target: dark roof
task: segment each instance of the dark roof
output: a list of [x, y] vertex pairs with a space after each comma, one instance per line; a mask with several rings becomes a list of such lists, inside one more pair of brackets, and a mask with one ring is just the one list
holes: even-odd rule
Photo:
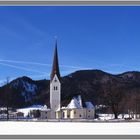
[[60, 81], [60, 73], [59, 68], [58, 57], [57, 46], [57, 42], [56, 42], [54, 54], [53, 64], [52, 69], [50, 80], [51, 81], [52, 81], [55, 75], [55, 73]]

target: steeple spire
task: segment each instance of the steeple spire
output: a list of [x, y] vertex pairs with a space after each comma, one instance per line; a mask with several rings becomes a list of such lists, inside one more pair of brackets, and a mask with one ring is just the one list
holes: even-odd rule
[[55, 73], [60, 81], [60, 74], [59, 69], [58, 56], [57, 45], [57, 41], [56, 39], [55, 47], [54, 56], [52, 70], [50, 80], [51, 81], [52, 81], [55, 75]]

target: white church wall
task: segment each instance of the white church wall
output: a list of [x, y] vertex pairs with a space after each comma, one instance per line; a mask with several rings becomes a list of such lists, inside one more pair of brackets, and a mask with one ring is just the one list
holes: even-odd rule
[[50, 111], [40, 110], [40, 118], [43, 119], [50, 119], [51, 117], [51, 111], [49, 110]]
[[95, 110], [94, 109], [90, 109], [84, 108], [78, 109], [74, 108], [76, 109], [63, 109], [62, 112], [61, 116], [62, 114], [61, 118], [66, 119], [93, 119], [95, 116]]
[[70, 118], [73, 119], [81, 119], [86, 118], [86, 109], [71, 109], [70, 114]]
[[87, 119], [91, 119], [95, 118], [95, 109], [87, 109], [86, 112], [87, 116], [86, 117]]
[[61, 110], [60, 109], [61, 95], [60, 97], [61, 93], [61, 85], [59, 80], [57, 76], [58, 75], [55, 75], [50, 85], [50, 101], [51, 109], [55, 111]]
[[62, 118], [65, 119], [69, 119], [70, 117], [70, 110], [69, 109], [66, 109], [62, 110]]

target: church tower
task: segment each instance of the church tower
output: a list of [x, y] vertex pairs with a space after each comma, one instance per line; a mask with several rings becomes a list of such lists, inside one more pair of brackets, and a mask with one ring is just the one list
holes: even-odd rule
[[55, 112], [60, 110], [61, 94], [61, 90], [60, 75], [59, 69], [58, 56], [57, 47], [57, 43], [56, 41], [54, 55], [52, 70], [50, 78], [50, 106], [51, 110]]

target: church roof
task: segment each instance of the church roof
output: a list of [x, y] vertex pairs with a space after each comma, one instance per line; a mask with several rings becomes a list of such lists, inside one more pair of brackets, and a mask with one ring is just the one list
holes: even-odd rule
[[87, 106], [83, 107], [82, 102], [82, 100], [81, 95], [77, 95], [79, 96], [74, 96], [70, 102], [67, 107], [63, 108], [63, 109], [67, 108], [65, 109], [79, 109], [83, 108], [90, 109], [94, 109], [94, 107], [92, 103], [90, 102], [85, 102], [85, 105]]
[[92, 103], [90, 102], [85, 102], [87, 110], [88, 109], [93, 109], [94, 107]]
[[71, 101], [68, 105], [67, 108], [72, 109], [77, 108], [78, 109], [83, 108], [82, 104], [82, 100], [80, 95], [76, 96], [78, 97], [73, 97]]
[[51, 81], [52, 81], [55, 75], [55, 73], [60, 81], [60, 73], [59, 69], [58, 56], [57, 46], [57, 42], [56, 42], [54, 54], [53, 64], [52, 69], [50, 80]]

